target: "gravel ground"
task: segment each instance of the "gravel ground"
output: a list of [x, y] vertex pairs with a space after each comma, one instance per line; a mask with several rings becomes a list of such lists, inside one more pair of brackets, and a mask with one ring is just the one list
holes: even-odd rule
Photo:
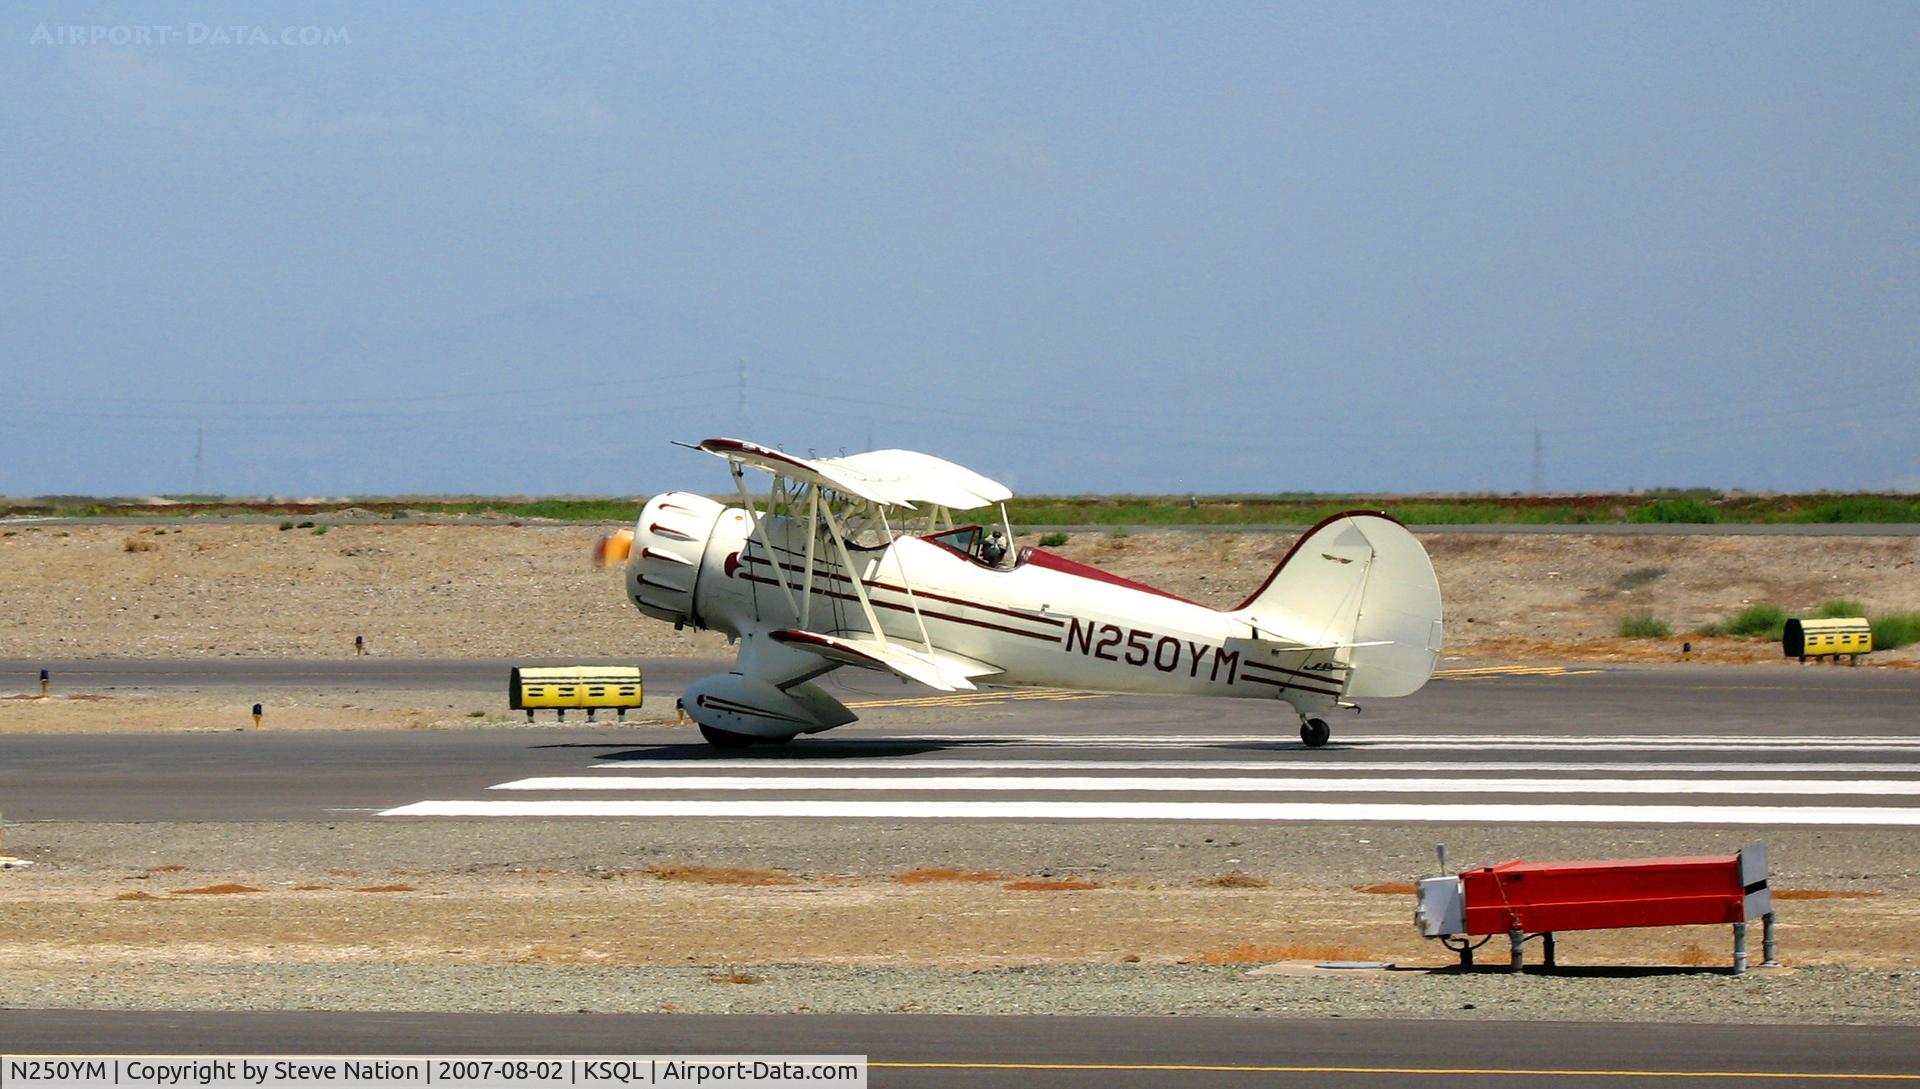
[[[106, 691], [57, 692], [47, 699], [0, 695], [0, 733], [206, 733], [254, 729], [249, 710], [258, 701], [266, 710], [265, 728], [274, 732], [304, 731], [498, 728], [523, 729], [521, 713], [506, 709], [505, 670], [502, 666], [499, 690], [487, 693], [425, 689], [338, 688], [329, 690], [268, 686], [243, 689], [117, 688]], [[673, 706], [650, 689], [647, 708], [629, 713], [623, 721], [629, 726], [674, 724]], [[69, 678], [58, 676], [55, 683], [71, 687]], [[549, 712], [541, 721], [543, 726], [555, 722]], [[18, 678], [31, 683], [29, 671]]]
[[[675, 821], [389, 821], [202, 823], [50, 823], [13, 825], [5, 830], [4, 852], [41, 861], [10, 879], [49, 880], [61, 874], [117, 879], [155, 865], [185, 865], [194, 873], [292, 879], [341, 868], [378, 873], [395, 869], [477, 873], [543, 869], [580, 875], [592, 871], [623, 872], [665, 861], [776, 870], [807, 879], [847, 876], [885, 877], [922, 866], [951, 866], [1019, 874], [1185, 882], [1239, 870], [1271, 880], [1314, 886], [1410, 879], [1433, 870], [1435, 843], [1446, 842], [1455, 867], [1515, 857], [1575, 858], [1604, 843], [1614, 854], [1732, 853], [1763, 834], [1753, 829], [1544, 827], [1259, 825], [1188, 822], [939, 822], [860, 822], [856, 833], [840, 821], [685, 820]], [[1765, 831], [1775, 884], [1920, 896], [1920, 834], [1900, 829], [1807, 828]]]
[[[366, 525], [280, 532], [270, 525], [199, 523], [177, 526], [0, 527], [0, 657], [287, 655], [321, 657], [351, 653], [354, 635], [365, 635], [372, 653], [396, 656], [609, 656], [725, 653], [724, 639], [642, 619], [626, 600], [617, 574], [591, 570], [586, 557], [604, 526]], [[1622, 616], [1649, 611], [1683, 634], [1759, 601], [1803, 613], [1834, 597], [1854, 598], [1876, 612], [1920, 610], [1920, 537], [1631, 537], [1428, 533], [1421, 535], [1433, 558], [1446, 605], [1448, 653], [1590, 660], [1671, 660], [1681, 639], [1615, 639]], [[1228, 529], [1214, 532], [1077, 533], [1055, 551], [1216, 607], [1232, 608], [1264, 579], [1296, 535]], [[1779, 662], [1777, 643], [1694, 638], [1696, 659]], [[1873, 657], [1876, 664], [1920, 665], [1918, 646]]]
[[[0, 874], [0, 1006], [28, 1007], [735, 1012], [861, 1011], [1384, 1015], [1553, 1019], [1920, 1023], [1920, 837], [1892, 830], [1802, 830], [1769, 834], [1776, 888], [1864, 894], [1781, 903], [1783, 970], [1727, 976], [1727, 927], [1563, 934], [1560, 974], [1508, 978], [1497, 942], [1474, 973], [1446, 970], [1452, 955], [1412, 933], [1409, 894], [1364, 894], [1354, 885], [1407, 880], [1427, 871], [1436, 838], [1463, 864], [1511, 856], [1578, 857], [1593, 840], [1648, 854], [1736, 849], [1747, 835], [1696, 829], [1263, 828], [1177, 825], [947, 824], [709, 821], [653, 822], [343, 822], [337, 823], [33, 824], [8, 827], [5, 849], [37, 864]], [[998, 875], [992, 881], [903, 884], [899, 876], [930, 865]], [[1394, 960], [1403, 971], [1330, 973], [1311, 967], [1325, 957]], [[1097, 889], [1036, 891], [1007, 888], [1017, 880], [1083, 880]], [[230, 882], [258, 890], [222, 896], [184, 892]]]

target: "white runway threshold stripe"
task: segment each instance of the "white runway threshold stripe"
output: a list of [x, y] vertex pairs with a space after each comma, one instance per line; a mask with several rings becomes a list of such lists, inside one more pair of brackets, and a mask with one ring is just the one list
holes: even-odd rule
[[791, 791], [842, 792], [873, 791], [1020, 792], [1249, 792], [1280, 793], [1657, 794], [1920, 796], [1920, 780], [1702, 779], [1435, 778], [1111, 776], [756, 776], [678, 775], [666, 776], [535, 777], [497, 785], [489, 789], [524, 791]]
[[[1470, 735], [1372, 735], [1343, 732], [1336, 721], [1333, 744], [1337, 748], [1389, 748], [1405, 751], [1543, 750], [1632, 751], [1687, 750], [1739, 752], [1792, 751], [1848, 752], [1920, 752], [1920, 736], [1772, 737], [1713, 735], [1594, 736]], [[1255, 744], [1300, 746], [1292, 731], [1277, 730], [1267, 734], [1125, 735], [1025, 734], [906, 734], [881, 737], [837, 736], [826, 739], [834, 743], [927, 744], [990, 744], [1000, 747], [1087, 747], [1120, 745], [1154, 749], [1220, 745]]]
[[881, 771], [902, 770], [927, 771], [1169, 771], [1282, 772], [1293, 775], [1351, 772], [1448, 772], [1460, 775], [1497, 771], [1639, 774], [1651, 772], [1710, 773], [1798, 773], [1920, 775], [1920, 763], [1772, 762], [1650, 762], [1628, 761], [1571, 763], [1548, 760], [1520, 761], [1362, 761], [1329, 759], [1313, 754], [1295, 759], [1249, 761], [1163, 760], [963, 760], [875, 757], [788, 759], [645, 759], [610, 761], [590, 765], [591, 769], [666, 774], [702, 773], [711, 770], [810, 771], [837, 770]]
[[1609, 825], [1657, 824], [1799, 826], [1920, 826], [1920, 808], [1555, 804], [1513, 804], [1273, 802], [1165, 802], [852, 800], [564, 800], [423, 801], [384, 811], [383, 816], [409, 817], [626, 818], [732, 818], [1101, 820], [1547, 824], [1578, 823]]
[[[1765, 736], [1736, 734], [1611, 734], [1589, 735], [1547, 734], [1399, 734], [1342, 733], [1338, 730], [1339, 720], [1334, 720], [1337, 735], [1353, 741], [1399, 745], [1418, 742], [1441, 744], [1539, 744], [1567, 747], [1601, 743], [1652, 746], [1687, 746], [1725, 742], [1787, 748], [1824, 748], [1857, 743], [1920, 748], [1920, 734], [1900, 735]], [[1291, 730], [1277, 728], [1273, 733], [1257, 734], [903, 734], [852, 740], [913, 741], [1069, 741], [1126, 744], [1156, 742], [1173, 743], [1283, 741], [1295, 736]], [[840, 739], [846, 735], [828, 735]]]

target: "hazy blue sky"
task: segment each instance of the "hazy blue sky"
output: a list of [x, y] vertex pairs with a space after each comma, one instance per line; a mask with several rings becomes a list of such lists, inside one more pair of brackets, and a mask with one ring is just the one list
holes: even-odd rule
[[1050, 4], [826, 4], [400, 9], [393, 5], [10, 5], [0, 24], [0, 494], [185, 492], [194, 484], [196, 428], [205, 428], [204, 489], [229, 493], [590, 492], [726, 487], [720, 463], [667, 443], [735, 432], [797, 451], [898, 444], [954, 458], [1026, 492], [1526, 489], [1537, 425], [1552, 489], [1920, 487], [1920, 4]]

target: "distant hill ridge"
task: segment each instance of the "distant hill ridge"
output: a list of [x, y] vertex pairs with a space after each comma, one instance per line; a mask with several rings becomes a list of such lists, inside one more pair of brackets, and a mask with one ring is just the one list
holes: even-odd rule
[[[1691, 489], [1609, 494], [1289, 494], [1028, 496], [1008, 502], [1010, 520], [1022, 525], [1302, 525], [1351, 508], [1379, 509], [1411, 525], [1515, 524], [1519, 525], [1920, 523], [1920, 495], [1909, 493], [1748, 493]], [[194, 515], [263, 515], [409, 518], [450, 515], [567, 521], [623, 521], [633, 518], [648, 497], [558, 496], [237, 497], [177, 495], [146, 497], [55, 496], [0, 499], [0, 517], [176, 517]]]

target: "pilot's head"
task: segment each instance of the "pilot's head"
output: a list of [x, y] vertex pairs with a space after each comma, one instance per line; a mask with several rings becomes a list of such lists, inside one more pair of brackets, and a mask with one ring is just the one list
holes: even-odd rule
[[1008, 544], [1004, 533], [999, 529], [993, 529], [987, 533], [980, 547], [981, 559], [989, 565], [998, 566], [1006, 557], [1008, 550]]

